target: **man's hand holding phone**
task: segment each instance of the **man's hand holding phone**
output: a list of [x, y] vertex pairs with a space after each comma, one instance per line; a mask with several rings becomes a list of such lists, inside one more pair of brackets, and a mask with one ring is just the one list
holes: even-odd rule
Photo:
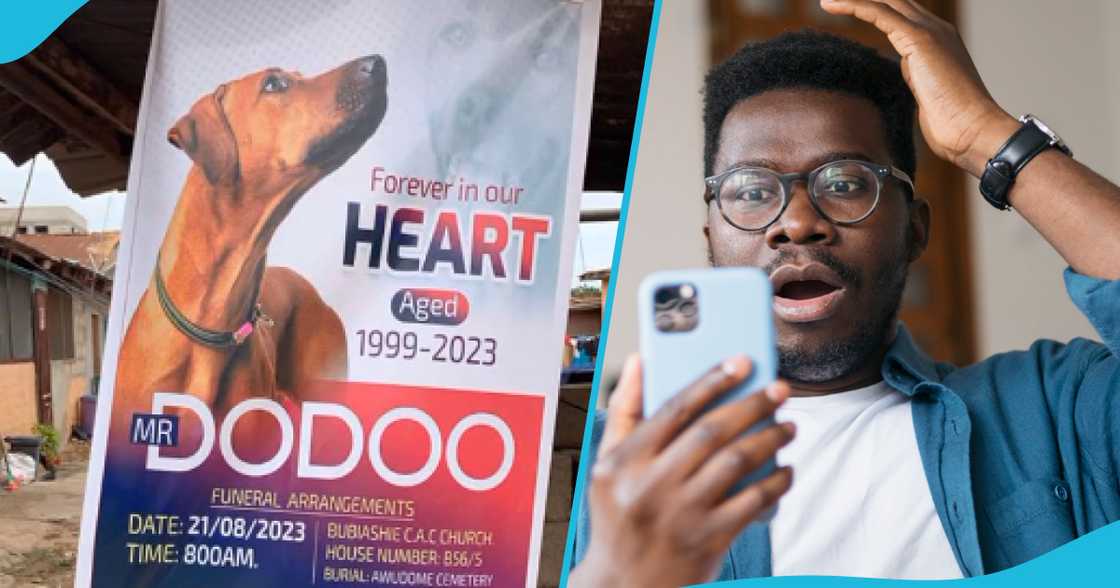
[[639, 358], [631, 355], [609, 403], [607, 421], [590, 481], [591, 539], [586, 559], [571, 573], [571, 586], [680, 586], [713, 580], [732, 541], [748, 524], [773, 507], [793, 482], [790, 467], [777, 468], [771, 475], [729, 496], [729, 490], [747, 475], [773, 460], [778, 450], [792, 440], [795, 432], [792, 423], [775, 424], [744, 437], [746, 430], [772, 416], [789, 395], [789, 385], [781, 381], [768, 385], [763, 394], [752, 394], [706, 411], [710, 403], [743, 382], [750, 373], [750, 362], [740, 355], [712, 368], [672, 398], [647, 420], [642, 417], [642, 378]]

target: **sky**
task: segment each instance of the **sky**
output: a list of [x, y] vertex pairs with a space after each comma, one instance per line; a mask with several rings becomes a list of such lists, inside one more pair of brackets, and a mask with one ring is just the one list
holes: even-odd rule
[[[580, 285], [579, 275], [585, 271], [610, 268], [613, 256], [615, 238], [618, 222], [607, 222], [581, 223], [574, 258], [575, 270], [573, 276], [573, 285]], [[622, 199], [622, 194], [618, 192], [585, 192], [581, 201], [581, 208], [585, 210], [592, 209], [619, 209]], [[587, 284], [597, 286], [600, 284], [596, 281]]]
[[[76, 210], [86, 218], [89, 229], [93, 231], [112, 230], [119, 230], [123, 221], [125, 198], [124, 192], [111, 192], [82, 199], [67, 188], [53, 163], [47, 156], [39, 154], [37, 159], [26, 202], [26, 206], [66, 205]], [[31, 165], [30, 161], [19, 167], [14, 166], [6, 156], [0, 156], [0, 197], [5, 200], [0, 206], [6, 208], [18, 208]]]
[[[125, 192], [111, 192], [82, 199], [68, 189], [51, 160], [44, 155], [38, 155], [27, 198], [26, 206], [63, 205], [73, 208], [86, 218], [89, 229], [93, 231], [119, 230], [122, 225], [125, 205]], [[575, 266], [573, 286], [581, 284], [577, 276], [588, 270], [609, 268], [612, 260], [617, 222], [601, 222], [597, 223], [581, 223], [575, 254]], [[6, 202], [0, 204], [1, 208], [18, 208], [31, 165], [30, 161], [19, 167], [14, 166], [8, 158], [0, 156], [0, 195]], [[580, 204], [583, 209], [618, 209], [623, 195], [617, 192], [586, 192]]]

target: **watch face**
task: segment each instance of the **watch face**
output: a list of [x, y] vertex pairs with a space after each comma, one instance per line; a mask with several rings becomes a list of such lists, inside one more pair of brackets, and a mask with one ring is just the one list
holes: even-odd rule
[[1068, 149], [1063, 140], [1041, 120], [1033, 115], [1027, 114], [1019, 119], [1024, 123], [1032, 123], [1041, 131], [1050, 137], [1053, 144], [1064, 150]]

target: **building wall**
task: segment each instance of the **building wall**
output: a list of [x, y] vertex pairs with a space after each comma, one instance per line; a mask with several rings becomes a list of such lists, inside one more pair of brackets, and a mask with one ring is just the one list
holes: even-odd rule
[[69, 432], [78, 419], [79, 398], [90, 391], [91, 378], [96, 375], [93, 371], [91, 331], [91, 316], [95, 311], [105, 317], [105, 310], [98, 305], [94, 305], [78, 297], [73, 297], [72, 302], [74, 337], [74, 358], [69, 360], [53, 360], [51, 364], [54, 425], [64, 443], [69, 437]]
[[32, 429], [38, 422], [37, 417], [34, 364], [30, 362], [0, 364], [0, 436], [23, 435], [30, 435]]
[[27, 228], [27, 232], [33, 233], [36, 226], [48, 226], [48, 234], [81, 234], [88, 233], [88, 228], [86, 220], [81, 214], [67, 206], [35, 206], [25, 207], [20, 216], [18, 207], [8, 207], [0, 208], [0, 234], [11, 236], [17, 215], [20, 217], [20, 226]]
[[594, 308], [579, 310], [570, 310], [566, 330], [566, 334], [572, 336], [596, 335], [600, 334], [602, 317], [601, 314], [601, 308]]

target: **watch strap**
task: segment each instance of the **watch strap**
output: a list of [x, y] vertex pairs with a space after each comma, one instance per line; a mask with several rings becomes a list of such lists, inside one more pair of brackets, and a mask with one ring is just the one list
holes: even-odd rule
[[1054, 146], [1052, 138], [1028, 120], [1010, 137], [987, 164], [980, 181], [980, 190], [985, 199], [998, 209], [1005, 210], [1011, 208], [1006, 198], [1019, 171], [1040, 152]]

